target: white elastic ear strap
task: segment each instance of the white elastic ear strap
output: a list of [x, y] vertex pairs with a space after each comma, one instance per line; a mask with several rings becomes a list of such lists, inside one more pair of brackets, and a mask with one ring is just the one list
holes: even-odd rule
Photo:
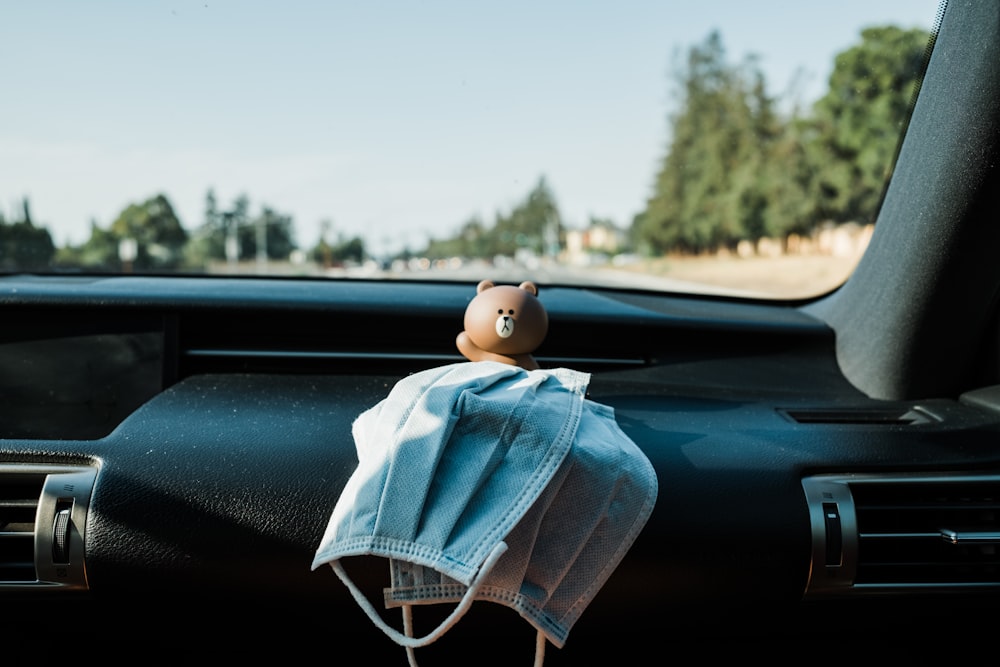
[[494, 548], [486, 559], [457, 606], [441, 623], [437, 628], [423, 637], [413, 637], [404, 635], [384, 621], [368, 599], [348, 576], [339, 560], [332, 561], [330, 565], [342, 582], [347, 586], [355, 600], [368, 616], [373, 623], [398, 644], [405, 647], [420, 647], [425, 646], [437, 640], [465, 614], [471, 606], [479, 589], [499, 558], [509, 548], [502, 540]]

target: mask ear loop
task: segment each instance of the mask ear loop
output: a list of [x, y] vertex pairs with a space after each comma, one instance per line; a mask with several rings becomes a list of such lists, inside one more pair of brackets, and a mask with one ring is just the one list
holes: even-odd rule
[[[402, 607], [402, 614], [405, 634], [408, 638], [413, 636], [413, 626], [412, 605], [404, 604]], [[405, 649], [408, 661], [409, 667], [418, 667], [414, 647], [407, 646]]]
[[543, 667], [546, 643], [546, 638], [544, 633], [540, 629], [536, 633], [535, 657], [534, 667]]
[[[543, 667], [546, 646], [547, 642], [545, 634], [539, 629], [536, 633], [535, 654], [533, 667]], [[402, 613], [405, 633], [407, 637], [411, 637], [413, 628], [412, 617], [412, 605], [402, 605]], [[418, 667], [414, 647], [407, 646], [405, 649], [410, 667]]]
[[413, 637], [405, 635], [389, 625], [384, 621], [368, 599], [357, 587], [347, 574], [339, 560], [329, 563], [336, 574], [347, 587], [356, 601], [369, 617], [372, 622], [397, 644], [404, 647], [420, 647], [425, 646], [437, 640], [449, 629], [458, 622], [471, 606], [479, 589], [499, 558], [509, 547], [502, 541], [495, 546], [486, 559], [457, 606], [441, 623], [438, 627], [423, 637]]

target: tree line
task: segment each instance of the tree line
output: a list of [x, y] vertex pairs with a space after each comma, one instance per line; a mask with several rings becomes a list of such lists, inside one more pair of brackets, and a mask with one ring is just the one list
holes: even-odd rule
[[[674, 61], [670, 78], [675, 104], [667, 120], [669, 136], [646, 206], [624, 225], [630, 250], [655, 257], [674, 252], [696, 254], [734, 247], [742, 241], [810, 234], [821, 225], [873, 221], [919, 84], [932, 35], [924, 30], [887, 26], [863, 28], [858, 43], [837, 55], [825, 94], [808, 108], [782, 108], [782, 99], [768, 94], [766, 78], [752, 55], [734, 63], [728, 60], [721, 35], [715, 31]], [[258, 259], [286, 261], [297, 248], [293, 218], [267, 205], [253, 214], [248, 196], [240, 195], [228, 206], [220, 206], [211, 188], [206, 195], [203, 222], [190, 233], [181, 223], [167, 197], [161, 194], [126, 207], [106, 229], [92, 221], [90, 237], [78, 246], [55, 247], [48, 231], [33, 221], [27, 199], [18, 219], [7, 221], [0, 213], [0, 270], [41, 270], [55, 267], [118, 271], [126, 261], [135, 271], [203, 270], [213, 262]], [[445, 239], [430, 239], [426, 248], [406, 254], [440, 257], [488, 258], [526, 251], [538, 255], [554, 255], [568, 231], [551, 187], [543, 175], [520, 203], [489, 221], [473, 215]], [[320, 241], [304, 254], [322, 266], [361, 260], [369, 256], [361, 237], [327, 239], [330, 223], [324, 222]], [[614, 221], [590, 219], [589, 224], [615, 225]]]
[[[649, 256], [705, 253], [734, 248], [741, 242], [769, 238], [786, 240], [792, 235], [807, 236], [825, 224], [873, 223], [923, 72], [932, 36], [925, 30], [885, 26], [862, 29], [859, 42], [836, 56], [826, 93], [809, 108], [782, 109], [782, 100], [768, 93], [765, 77], [753, 55], [735, 63], [728, 62], [721, 35], [714, 31], [675, 62], [671, 77], [676, 110], [668, 117], [669, 139], [646, 207], [623, 226], [627, 232], [627, 250]], [[473, 216], [450, 239], [430, 242], [429, 256], [490, 257], [497, 254], [511, 255], [519, 248], [545, 254], [554, 235], [562, 239], [565, 229], [554, 194], [543, 177], [525, 199], [507, 212], [498, 212], [491, 225]], [[614, 221], [591, 218], [589, 225], [615, 225]]]
[[[213, 189], [206, 193], [204, 222], [191, 233], [183, 226], [167, 196], [159, 194], [138, 203], [129, 204], [106, 229], [92, 220], [89, 238], [81, 244], [56, 248], [48, 230], [33, 223], [28, 199], [23, 200], [20, 219], [8, 222], [0, 213], [0, 270], [79, 270], [117, 272], [126, 267], [130, 270], [149, 272], [205, 271], [213, 263], [261, 260], [287, 262], [294, 251], [298, 251], [293, 218], [265, 205], [252, 214], [249, 196], [240, 194], [228, 207], [219, 207]], [[303, 258], [327, 266], [362, 261], [366, 255], [363, 241], [359, 237], [328, 239], [325, 233]]]
[[654, 254], [670, 252], [696, 253], [734, 247], [741, 241], [809, 234], [824, 223], [873, 223], [922, 74], [931, 36], [927, 31], [886, 26], [863, 29], [859, 43], [837, 55], [826, 93], [809, 110], [795, 109], [783, 115], [776, 99], [767, 94], [763, 75], [751, 57], [735, 65], [727, 63], [721, 37], [715, 33], [689, 51], [686, 61], [675, 72], [679, 111], [670, 118], [671, 139], [645, 210], [633, 220], [633, 238]]

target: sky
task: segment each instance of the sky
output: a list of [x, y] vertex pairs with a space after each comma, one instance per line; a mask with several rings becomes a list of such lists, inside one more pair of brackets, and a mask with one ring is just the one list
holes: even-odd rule
[[544, 176], [568, 227], [583, 228], [593, 216], [625, 226], [643, 209], [668, 144], [674, 58], [718, 29], [731, 62], [756, 55], [771, 94], [806, 104], [822, 94], [835, 54], [857, 43], [862, 26], [888, 23], [931, 29], [939, 0], [638, 1], [418, 1], [96, 0], [37, 0], [0, 3], [0, 214], [19, 220], [22, 200], [28, 198], [34, 223], [49, 228], [57, 245], [83, 243], [93, 224], [106, 228], [129, 205], [164, 193], [189, 232], [203, 224], [206, 194], [212, 189], [222, 210], [245, 194], [254, 214], [265, 206], [294, 219], [298, 245], [311, 248], [328, 227], [331, 239], [361, 237], [374, 254], [421, 248], [429, 238], [448, 238], [474, 216], [488, 224], [520, 203]]

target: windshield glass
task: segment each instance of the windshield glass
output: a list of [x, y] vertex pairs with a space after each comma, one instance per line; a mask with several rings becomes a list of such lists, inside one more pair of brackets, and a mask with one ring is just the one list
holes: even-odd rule
[[6, 91], [0, 119], [0, 272], [271, 275], [338, 278], [504, 279], [786, 299], [810, 298], [833, 289], [849, 275], [866, 245], [919, 80], [939, 8], [937, 0], [870, 0], [832, 3], [744, 2], [425, 2], [65, 1], [3, 3], [0, 48]]

